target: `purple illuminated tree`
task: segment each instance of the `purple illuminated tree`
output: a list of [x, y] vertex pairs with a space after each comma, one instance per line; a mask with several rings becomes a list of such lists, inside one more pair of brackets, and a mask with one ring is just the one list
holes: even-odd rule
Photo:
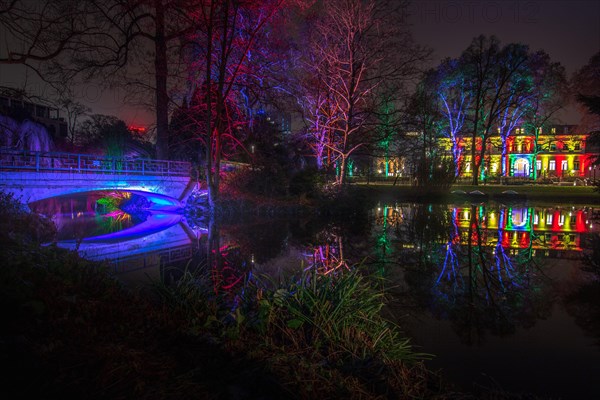
[[531, 74], [529, 68], [520, 71], [514, 74], [509, 85], [507, 85], [504, 95], [506, 96], [506, 105], [498, 110], [497, 127], [501, 140], [502, 151], [501, 156], [501, 170], [502, 176], [507, 176], [508, 137], [513, 133], [515, 128], [521, 125], [523, 121], [523, 117], [526, 112], [531, 101], [534, 97]]

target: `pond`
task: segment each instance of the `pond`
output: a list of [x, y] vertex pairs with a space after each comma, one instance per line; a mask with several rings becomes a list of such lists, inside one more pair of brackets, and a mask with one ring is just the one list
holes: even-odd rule
[[35, 205], [36, 209], [52, 215], [59, 228], [58, 245], [76, 249], [85, 257], [98, 260], [107, 259], [123, 282], [140, 283], [149, 278], [177, 279], [185, 269], [210, 266], [215, 290], [235, 293], [247, 279], [264, 274], [274, 278], [301, 274], [303, 270], [315, 268], [324, 274], [350, 268], [364, 268], [388, 279], [391, 288], [389, 314], [411, 338], [416, 350], [436, 356], [426, 364], [466, 390], [482, 387], [514, 392], [526, 392], [556, 398], [587, 398], [600, 392], [600, 304], [598, 279], [586, 270], [585, 255], [599, 242], [595, 238], [600, 230], [600, 209], [585, 205], [472, 203], [449, 204], [383, 203], [368, 212], [337, 220], [318, 218], [257, 219], [249, 218], [217, 223], [191, 219], [177, 213], [125, 211], [112, 209], [101, 194], [95, 197], [84, 196], [51, 200]]

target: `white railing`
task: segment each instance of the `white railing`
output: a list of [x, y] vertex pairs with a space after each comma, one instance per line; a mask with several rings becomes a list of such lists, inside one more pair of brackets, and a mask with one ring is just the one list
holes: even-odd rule
[[25, 172], [60, 172], [106, 174], [118, 174], [164, 176], [190, 176], [191, 166], [190, 162], [144, 159], [115, 158], [84, 154], [49, 152], [36, 152], [24, 150], [0, 150], [0, 170], [6, 171]]

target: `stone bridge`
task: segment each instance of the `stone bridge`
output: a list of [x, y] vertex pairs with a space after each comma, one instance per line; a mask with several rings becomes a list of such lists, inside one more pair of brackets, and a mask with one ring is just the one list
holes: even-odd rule
[[85, 154], [34, 152], [28, 151], [0, 150], [0, 190], [12, 193], [25, 204], [52, 197], [82, 192], [105, 190], [129, 190], [166, 196], [175, 200], [179, 205], [183, 205], [192, 191], [197, 185], [197, 179], [191, 176], [191, 165], [186, 162], [143, 159], [118, 159]]

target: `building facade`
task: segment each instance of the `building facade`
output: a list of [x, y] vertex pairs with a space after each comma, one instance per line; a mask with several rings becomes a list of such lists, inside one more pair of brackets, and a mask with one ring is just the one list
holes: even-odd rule
[[[542, 129], [541, 127], [537, 133], [526, 132], [525, 128], [517, 128], [505, 139], [505, 146], [499, 134], [487, 140], [485, 155], [479, 171], [480, 179], [507, 177], [535, 180], [573, 179], [578, 178], [600, 179], [600, 170], [592, 164], [598, 156], [599, 149], [587, 144], [589, 135], [576, 132], [574, 125], [558, 125]], [[465, 178], [472, 177], [473, 171], [471, 156], [471, 149], [472, 139], [464, 138], [457, 144], [460, 151], [458, 160], [460, 177]], [[452, 146], [450, 139], [442, 138], [440, 142], [440, 147], [450, 153]], [[476, 152], [480, 152], [481, 144], [476, 142]]]

